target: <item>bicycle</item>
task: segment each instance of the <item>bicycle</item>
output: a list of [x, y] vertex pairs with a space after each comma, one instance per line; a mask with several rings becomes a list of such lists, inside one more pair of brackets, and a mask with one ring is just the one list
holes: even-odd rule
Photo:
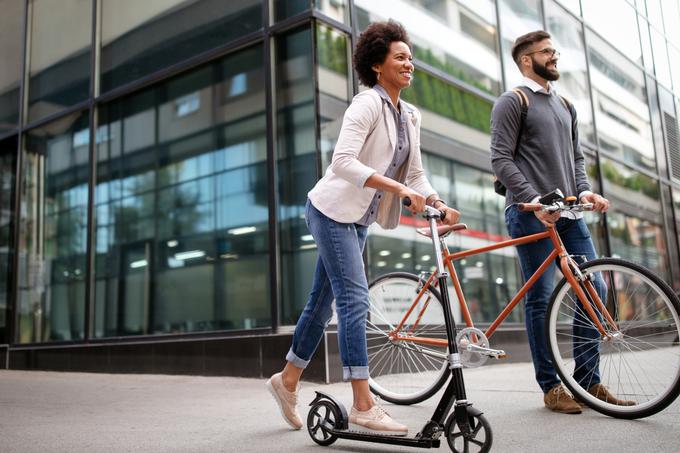
[[[489, 339], [551, 263], [558, 261], [563, 277], [554, 289], [547, 309], [546, 326], [548, 346], [556, 370], [563, 382], [577, 399], [598, 412], [617, 418], [632, 419], [646, 417], [661, 411], [673, 402], [680, 392], [680, 316], [680, 302], [670, 287], [657, 276], [642, 266], [618, 258], [602, 258], [579, 264], [567, 253], [555, 228], [551, 226], [544, 232], [507, 240], [483, 247], [450, 253], [445, 238], [453, 232], [467, 228], [464, 224], [437, 227], [443, 263], [449, 274], [465, 325], [457, 334], [456, 342], [463, 364], [468, 367], [482, 366], [489, 358], [505, 358], [504, 350], [490, 348]], [[371, 391], [394, 404], [414, 404], [424, 401], [438, 391], [446, 380], [448, 349], [442, 324], [443, 306], [435, 271], [427, 277], [401, 272], [389, 273], [378, 278], [369, 285], [370, 301], [367, 329]], [[545, 239], [551, 239], [554, 250], [484, 332], [474, 326], [453, 262], [474, 255]], [[599, 371], [601, 381], [616, 398], [635, 404], [621, 406], [598, 399], [579, 384], [572, 374], [583, 369], [582, 354], [597, 347], [597, 364], [590, 372], [590, 379]], [[560, 195], [542, 203], [517, 205], [522, 211], [577, 212], [592, 210], [592, 204], [577, 204], [575, 197], [564, 197]], [[599, 296], [593, 282], [600, 277], [606, 286], [606, 296]], [[427, 230], [419, 228], [417, 233], [432, 238]]]

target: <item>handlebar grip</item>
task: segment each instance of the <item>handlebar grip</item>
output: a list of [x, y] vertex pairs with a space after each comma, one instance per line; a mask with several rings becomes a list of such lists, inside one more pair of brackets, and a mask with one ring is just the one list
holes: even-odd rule
[[411, 205], [411, 199], [408, 197], [406, 197], [402, 199], [402, 204], [407, 207]]
[[543, 207], [543, 205], [539, 203], [518, 203], [518, 209], [523, 212], [532, 212], [541, 210]]

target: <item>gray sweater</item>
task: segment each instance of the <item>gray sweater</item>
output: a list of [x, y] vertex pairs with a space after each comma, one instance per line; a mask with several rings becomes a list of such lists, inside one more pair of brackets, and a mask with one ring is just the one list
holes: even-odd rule
[[529, 101], [528, 110], [516, 156], [515, 151], [520, 122], [521, 108], [518, 96], [512, 91], [503, 93], [494, 104], [491, 117], [491, 161], [493, 170], [497, 178], [507, 187], [506, 206], [519, 202], [528, 202], [557, 188], [567, 195], [579, 196], [582, 192], [591, 190], [585, 170], [585, 160], [579, 144], [576, 111], [572, 115], [556, 93], [535, 92], [523, 86], [523, 91], [527, 94]]

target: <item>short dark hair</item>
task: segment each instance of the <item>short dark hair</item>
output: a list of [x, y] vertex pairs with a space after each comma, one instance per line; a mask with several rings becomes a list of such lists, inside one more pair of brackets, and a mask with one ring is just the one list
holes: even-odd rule
[[520, 58], [529, 47], [535, 43], [541, 41], [545, 39], [550, 39], [551, 35], [547, 32], [543, 30], [538, 30], [523, 35], [517, 38], [514, 43], [512, 49], [512, 57], [519, 68], [520, 64]]
[[376, 72], [371, 68], [377, 64], [383, 63], [389, 51], [391, 43], [400, 41], [406, 43], [410, 49], [412, 46], [407, 33], [401, 24], [393, 20], [386, 22], [379, 22], [371, 23], [360, 35], [357, 42], [353, 60], [355, 69], [362, 84], [369, 87], [373, 87], [377, 82]]

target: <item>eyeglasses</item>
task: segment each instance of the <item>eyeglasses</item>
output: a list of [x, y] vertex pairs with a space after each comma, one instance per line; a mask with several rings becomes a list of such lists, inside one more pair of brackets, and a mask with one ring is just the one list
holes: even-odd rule
[[524, 54], [528, 56], [536, 53], [540, 53], [546, 56], [548, 56], [552, 58], [560, 58], [560, 52], [553, 48], [546, 48], [535, 51]]

